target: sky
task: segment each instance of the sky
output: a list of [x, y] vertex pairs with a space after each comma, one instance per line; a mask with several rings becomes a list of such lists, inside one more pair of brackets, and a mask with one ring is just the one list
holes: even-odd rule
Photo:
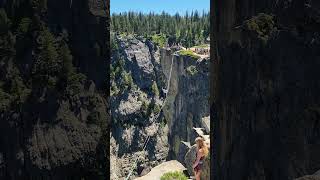
[[210, 0], [110, 0], [110, 8], [111, 14], [116, 13], [132, 11], [139, 12], [147, 13], [151, 12], [160, 13], [164, 11], [172, 15], [178, 12], [178, 13], [183, 15], [187, 11], [191, 12], [193, 9], [193, 11], [197, 10], [201, 13], [204, 10], [208, 12], [209, 12], [210, 8]]

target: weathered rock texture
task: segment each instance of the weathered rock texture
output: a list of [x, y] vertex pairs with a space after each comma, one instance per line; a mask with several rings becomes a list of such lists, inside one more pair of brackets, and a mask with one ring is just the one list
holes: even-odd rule
[[[123, 37], [117, 37], [117, 49], [113, 54], [112, 59], [113, 79], [111, 82], [113, 96], [111, 98], [111, 111], [113, 118], [111, 153], [112, 178], [119, 179], [126, 176], [134, 165], [135, 158], [139, 158], [137, 165], [132, 177], [145, 175], [155, 166], [167, 160], [177, 160], [184, 165], [184, 157], [189, 148], [180, 145], [181, 141], [194, 141], [196, 135], [192, 128], [195, 127], [205, 127], [203, 117], [207, 121], [209, 116], [208, 95], [209, 90], [208, 69], [209, 58], [199, 60], [193, 59], [187, 56], [180, 56], [174, 55], [174, 51], [158, 48], [151, 41], [131, 36], [125, 36]], [[173, 64], [171, 81], [166, 103], [163, 112], [155, 122], [152, 122], [157, 109], [152, 104], [161, 107], [163, 103], [165, 95], [162, 89], [166, 89], [172, 60]], [[141, 151], [143, 147], [147, 135], [151, 135], [151, 140], [148, 145], [146, 151]], [[151, 88], [155, 83], [160, 91], [159, 95], [156, 95]], [[128, 87], [123, 79], [132, 79], [132, 83]], [[123, 69], [124, 74], [118, 73], [117, 69]], [[146, 103], [150, 111], [145, 111]], [[117, 64], [123, 59], [123, 65]]]
[[315, 0], [278, 0], [246, 1], [226, 0], [212, 2], [212, 22], [214, 30], [212, 48], [214, 54], [212, 66], [211, 91], [213, 99], [211, 118], [214, 118], [214, 129], [212, 171], [213, 179], [226, 180], [241, 180], [254, 179], [258, 180], [293, 179], [307, 174], [311, 174], [320, 168], [320, 125], [319, 121], [320, 111], [320, 80], [319, 76], [320, 60], [320, 43], [319, 38], [320, 22], [319, 13], [320, 3]]
[[186, 168], [179, 162], [175, 160], [171, 160], [163, 163], [155, 167], [146, 175], [142, 177], [136, 178], [136, 180], [159, 180], [165, 173], [178, 171], [179, 172], [183, 172]]
[[108, 64], [109, 50], [107, 47], [109, 44], [109, 26], [108, 22], [109, 12], [109, 3], [104, 0], [48, 0], [48, 20], [52, 25], [52, 29], [57, 31], [57, 33], [65, 30], [72, 35], [70, 46], [75, 60], [75, 64], [78, 65], [81, 71], [94, 81], [97, 87], [106, 87], [106, 79], [108, 72]]
[[[119, 48], [112, 53], [112, 62], [113, 72], [117, 72], [111, 80], [112, 89], [111, 106], [112, 119], [113, 121], [111, 135], [111, 177], [116, 180], [126, 177], [131, 170], [135, 167], [134, 171], [131, 178], [144, 175], [150, 171], [152, 167], [166, 161], [168, 154], [168, 128], [163, 119], [162, 115], [157, 119], [153, 120], [155, 115], [164, 101], [160, 94], [155, 94], [152, 90], [151, 86], [155, 83], [160, 92], [163, 87], [163, 75], [159, 68], [158, 50], [153, 48], [152, 42], [139, 39], [135, 37], [128, 36], [123, 38], [117, 37], [116, 42]], [[142, 150], [148, 136], [152, 136], [144, 152]], [[122, 79], [132, 79], [129, 84]], [[119, 61], [123, 61], [123, 65], [118, 65]], [[117, 71], [120, 67], [122, 71]]]
[[[168, 78], [171, 64], [173, 58], [171, 82], [166, 105], [164, 109], [164, 113], [169, 125], [169, 144], [170, 146], [169, 159], [176, 159], [184, 163], [184, 156], [181, 152], [180, 145], [181, 141], [193, 142], [196, 136], [192, 128], [195, 127], [205, 127], [201, 118], [207, 117], [209, 114], [209, 58], [197, 60], [187, 56], [178, 56], [173, 54], [175, 53], [164, 49], [161, 52], [161, 66], [166, 77]], [[189, 69], [195, 68], [194, 73]]]
[[[91, 6], [95, 2], [102, 4], [102, 0], [92, 0], [72, 1], [67, 1], [61, 0], [35, 1], [20, 0], [16, 1], [0, 1], [2, 19], [5, 13], [8, 19], [22, 28], [18, 30], [8, 24], [8, 28], [1, 29], [1, 52], [4, 48], [12, 48], [10, 53], [1, 53], [0, 64], [0, 148], [0, 179], [12, 180], [21, 179], [48, 179], [52, 180], [75, 179], [105, 179], [107, 172], [107, 136], [106, 129], [109, 118], [107, 99], [108, 90], [103, 83], [107, 82], [108, 46], [109, 36], [106, 36], [108, 20], [106, 15], [94, 13], [103, 11], [102, 6]], [[69, 59], [70, 76], [64, 77], [66, 72], [56, 70], [56, 74], [45, 71], [39, 71], [39, 68], [52, 70], [61, 68], [65, 62], [61, 59]], [[6, 36], [12, 38], [13, 48], [3, 42]], [[65, 45], [64, 52], [60, 48], [61, 44]], [[53, 66], [48, 68], [48, 64]]]
[[320, 180], [320, 171], [318, 171], [312, 175], [308, 175], [295, 179], [296, 180]]

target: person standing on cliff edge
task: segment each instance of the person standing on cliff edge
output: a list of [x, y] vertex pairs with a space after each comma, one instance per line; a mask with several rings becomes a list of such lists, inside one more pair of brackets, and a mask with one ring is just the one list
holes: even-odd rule
[[208, 154], [209, 151], [207, 145], [205, 143], [203, 138], [202, 137], [198, 137], [195, 139], [196, 145], [197, 143], [197, 148], [196, 159], [194, 163], [193, 164], [193, 168], [196, 180], [200, 180], [202, 167], [203, 165], [204, 159]]

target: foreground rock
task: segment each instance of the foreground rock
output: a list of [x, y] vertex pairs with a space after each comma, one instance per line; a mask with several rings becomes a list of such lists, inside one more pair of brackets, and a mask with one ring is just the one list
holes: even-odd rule
[[165, 173], [177, 171], [182, 172], [187, 169], [181, 164], [181, 163], [175, 160], [170, 161], [166, 162], [165, 162], [155, 167], [146, 175], [142, 177], [136, 178], [136, 180], [160, 180], [161, 176], [163, 176]]
[[295, 179], [296, 180], [320, 180], [320, 170], [318, 171], [312, 175], [308, 175]]

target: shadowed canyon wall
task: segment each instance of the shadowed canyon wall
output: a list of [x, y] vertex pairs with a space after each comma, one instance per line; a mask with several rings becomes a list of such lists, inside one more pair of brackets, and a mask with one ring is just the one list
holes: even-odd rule
[[109, 119], [107, 98], [108, 94], [108, 55], [109, 44], [107, 11], [109, 5], [100, 0], [80, 0], [76, 1], [50, 0], [14, 0], [10, 1], [0, 1], [0, 20], [0, 47], [1, 51], [0, 62], [0, 178], [9, 180], [24, 179], [105, 179], [107, 175], [107, 136], [106, 132]]
[[212, 8], [212, 21], [214, 33], [212, 39], [212, 56], [214, 61], [211, 65], [211, 95], [212, 99], [211, 114], [214, 125], [213, 151], [212, 166], [213, 179], [226, 180], [241, 180], [254, 179], [258, 180], [291, 179], [313, 173], [320, 169], [320, 80], [319, 76], [320, 60], [320, 2], [313, 0], [275, 0], [269, 1], [265, 0], [259, 1], [248, 0], [244, 1], [226, 0], [224, 1], [215, 1], [211, 4]]

